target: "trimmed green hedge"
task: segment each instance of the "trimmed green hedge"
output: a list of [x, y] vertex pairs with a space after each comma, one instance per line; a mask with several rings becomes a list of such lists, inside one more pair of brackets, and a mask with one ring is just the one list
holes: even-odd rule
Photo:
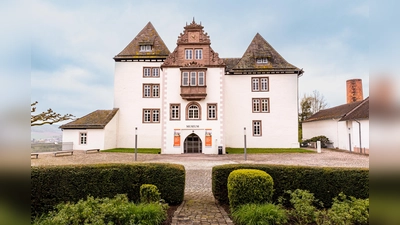
[[221, 204], [229, 204], [227, 185], [229, 175], [233, 170], [240, 169], [256, 169], [265, 171], [273, 178], [274, 184], [274, 190], [273, 201], [276, 201], [279, 196], [283, 196], [285, 191], [299, 189], [308, 190], [314, 194], [316, 198], [323, 202], [324, 206], [329, 208], [332, 204], [332, 199], [342, 192], [346, 195], [364, 199], [369, 197], [369, 169], [351, 168], [337, 168], [317, 167], [295, 166], [276, 165], [248, 164], [231, 164], [212, 167], [212, 189], [215, 199]]
[[271, 176], [265, 172], [260, 170], [250, 169], [242, 169], [238, 170], [235, 170], [230, 173], [227, 184], [228, 188], [228, 193], [230, 208], [233, 210], [242, 205], [252, 203], [266, 203], [272, 201], [273, 189], [273, 180]]
[[52, 210], [54, 206], [62, 202], [76, 202], [81, 199], [86, 199], [88, 195], [102, 198], [106, 197], [111, 198], [118, 194], [126, 194], [131, 201], [139, 202], [140, 198], [140, 186], [143, 184], [153, 184], [157, 186], [161, 194], [161, 198], [171, 205], [176, 205], [181, 203], [184, 197], [185, 177], [185, 170], [182, 165], [172, 164], [150, 163], [140, 163], [138, 164], [112, 164], [90, 165], [57, 166], [31, 167], [31, 216], [35, 217]]

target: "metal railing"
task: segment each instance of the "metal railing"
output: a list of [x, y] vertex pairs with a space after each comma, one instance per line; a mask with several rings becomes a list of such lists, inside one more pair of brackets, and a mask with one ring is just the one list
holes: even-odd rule
[[73, 142], [55, 142], [53, 143], [31, 143], [31, 151], [32, 153], [41, 152], [52, 152], [66, 150], [73, 150]]

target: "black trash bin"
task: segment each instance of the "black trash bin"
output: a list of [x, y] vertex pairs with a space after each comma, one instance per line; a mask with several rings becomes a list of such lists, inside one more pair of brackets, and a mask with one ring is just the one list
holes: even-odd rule
[[224, 154], [221, 152], [223, 151], [223, 147], [222, 146], [218, 146], [218, 154], [220, 155]]

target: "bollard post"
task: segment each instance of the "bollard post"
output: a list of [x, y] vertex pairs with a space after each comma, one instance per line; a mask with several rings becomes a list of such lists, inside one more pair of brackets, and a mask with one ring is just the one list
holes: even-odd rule
[[321, 141], [317, 141], [317, 153], [321, 153]]

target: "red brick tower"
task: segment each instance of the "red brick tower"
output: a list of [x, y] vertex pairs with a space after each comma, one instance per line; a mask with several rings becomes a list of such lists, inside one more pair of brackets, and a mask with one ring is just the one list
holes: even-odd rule
[[363, 98], [362, 79], [352, 79], [346, 81], [347, 95], [347, 103], [357, 102], [358, 101], [362, 101], [363, 99]]

